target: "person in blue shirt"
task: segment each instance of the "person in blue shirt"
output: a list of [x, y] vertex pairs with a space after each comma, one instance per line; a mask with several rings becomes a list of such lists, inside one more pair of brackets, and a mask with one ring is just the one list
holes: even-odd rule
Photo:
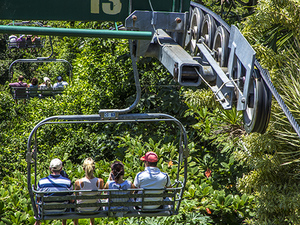
[[35, 77], [34, 76], [31, 80], [31, 83], [27, 86], [30, 88], [38, 88], [39, 84], [38, 86], [38, 79]]
[[[104, 189], [114, 189], [121, 190], [116, 194], [128, 194], [131, 192], [126, 190], [134, 188], [136, 187], [128, 180], [123, 180], [125, 169], [124, 171], [124, 166], [122, 162], [119, 161], [115, 161], [111, 166], [111, 172], [109, 176], [109, 180], [107, 182], [104, 187]], [[134, 200], [128, 198], [115, 198], [109, 200], [112, 202], [129, 202]], [[121, 206], [117, 207], [111, 207], [112, 210], [116, 210], [127, 211], [131, 209], [131, 207], [124, 206]], [[112, 192], [115, 193], [117, 192]]]
[[[71, 190], [71, 192], [73, 188], [72, 185], [71, 180], [61, 175], [62, 167], [62, 162], [60, 159], [56, 158], [50, 162], [49, 170], [50, 168], [51, 174], [47, 177], [43, 178], [39, 180], [37, 187], [37, 191], [51, 191], [49, 192], [58, 191], [66, 191]], [[65, 209], [59, 209], [57, 210], [50, 210], [46, 212], [59, 213], [65, 211]], [[51, 204], [64, 204], [61, 202], [51, 202]], [[66, 225], [66, 220], [62, 220], [62, 225]], [[40, 225], [40, 221], [36, 221], [35, 225]], [[41, 201], [39, 196], [37, 196], [37, 197], [37, 202]], [[49, 194], [45, 194], [45, 196], [48, 195], [55, 195], [50, 193]], [[63, 195], [68, 195], [65, 193], [63, 193]]]

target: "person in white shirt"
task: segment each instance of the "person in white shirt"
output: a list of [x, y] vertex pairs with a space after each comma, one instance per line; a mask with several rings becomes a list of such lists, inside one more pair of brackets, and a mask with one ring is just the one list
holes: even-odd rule
[[13, 34], [9, 36], [9, 48], [17, 48], [18, 47], [17, 44], [17, 36]]
[[[145, 156], [141, 157], [140, 160], [144, 161], [145, 169], [145, 170], [137, 174], [134, 181], [134, 185], [136, 188], [151, 189], [160, 189], [167, 188], [171, 187], [171, 184], [170, 179], [167, 173], [164, 173], [160, 171], [157, 167], [158, 155], [154, 152], [150, 151], [145, 154]], [[145, 208], [143, 209], [156, 209], [162, 206], [158, 205], [148, 205], [143, 207]], [[164, 200], [161, 198], [145, 198], [144, 201], [159, 201]], [[156, 190], [154, 191], [148, 191], [145, 193], [163, 193], [163, 190]], [[138, 197], [136, 201], [143, 201], [140, 199]]]
[[[94, 176], [95, 164], [93, 159], [89, 157], [85, 159], [83, 164], [83, 168], [85, 172], [85, 177], [75, 181], [75, 190], [92, 190], [103, 189], [104, 184], [103, 179], [99, 178], [98, 178]], [[99, 210], [99, 208], [95, 207], [83, 207], [78, 209], [82, 212], [93, 212]], [[99, 202], [99, 200], [95, 198], [96, 199], [77, 200], [77, 204], [86, 203], [95, 203]], [[79, 195], [95, 195], [95, 192], [80, 192]], [[94, 225], [94, 218], [90, 218], [90, 225]], [[74, 225], [78, 225], [78, 219], [74, 219]]]
[[44, 77], [43, 79], [44, 81], [40, 86], [40, 87], [45, 88], [52, 87], [51, 81], [48, 77]]
[[68, 85], [68, 83], [64, 81], [63, 80], [61, 76], [58, 76], [57, 79], [57, 84], [56, 82], [53, 86], [53, 88], [62, 88]]

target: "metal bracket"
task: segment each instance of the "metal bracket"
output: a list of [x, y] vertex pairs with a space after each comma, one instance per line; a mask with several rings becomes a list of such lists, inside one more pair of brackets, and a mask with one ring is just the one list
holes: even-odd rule
[[219, 66], [212, 56], [210, 52], [209, 52], [204, 44], [197, 44], [197, 46], [205, 59], [206, 59], [213, 70], [217, 75], [216, 78], [216, 84], [215, 86], [211, 86], [211, 88], [217, 98], [224, 109], [231, 109], [232, 105], [233, 97], [234, 85], [232, 82], [223, 71]]
[[99, 110], [99, 114], [102, 120], [117, 120], [119, 116], [119, 112], [115, 110], [112, 110], [106, 109], [104, 110]]
[[229, 48], [231, 49], [229, 57], [228, 68], [229, 75], [230, 79], [244, 80], [243, 88], [243, 92], [239, 90], [237, 105], [237, 110], [245, 110], [248, 102], [248, 94], [250, 82], [251, 77], [254, 70], [255, 52], [251, 46], [240, 32], [236, 26], [232, 25], [231, 27], [229, 43]]
[[26, 162], [29, 163], [33, 163], [32, 158], [32, 152], [27, 152], [26, 155]]
[[[164, 13], [166, 12], [148, 11], [139, 11], [135, 11], [126, 18], [125, 25], [126, 29], [129, 30], [150, 31], [154, 34], [157, 29], [162, 29], [169, 33], [172, 33], [176, 38], [173, 39], [182, 46], [184, 41], [188, 18], [188, 13], [180, 13], [172, 12]], [[136, 57], [144, 56], [151, 42], [150, 40], [138, 40], [136, 46], [136, 54], [135, 52]]]
[[154, 40], [157, 44], [159, 48], [158, 55], [156, 56], [160, 61], [168, 70], [172, 74], [174, 78], [180, 85], [185, 86], [198, 86], [201, 84], [201, 80], [196, 71], [196, 70], [200, 71], [200, 64], [196, 61], [177, 43], [163, 30], [159, 29], [157, 31], [156, 39]]

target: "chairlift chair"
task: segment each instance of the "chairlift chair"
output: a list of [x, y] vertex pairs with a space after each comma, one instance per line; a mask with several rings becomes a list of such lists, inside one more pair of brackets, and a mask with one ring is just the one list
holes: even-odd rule
[[[145, 217], [168, 216], [179, 214], [178, 213], [183, 194], [187, 178], [187, 160], [189, 153], [187, 145], [187, 135], [185, 129], [180, 121], [169, 115], [157, 113], [141, 114], [119, 114], [115, 112], [107, 111], [101, 111], [101, 114], [89, 115], [73, 115], [55, 116], [47, 118], [37, 124], [32, 130], [28, 139], [26, 159], [27, 163], [27, 176], [28, 188], [35, 218], [39, 220], [66, 219], [96, 218], [105, 217]], [[41, 127], [48, 125], [81, 124], [94, 123], [140, 123], [138, 122], [156, 123], [162, 121], [175, 123], [179, 129], [180, 133], [179, 140], [177, 177], [171, 188], [161, 189], [151, 189], [151, 194], [149, 190], [139, 189], [128, 189], [128, 191], [138, 190], [142, 193], [136, 194], [120, 194], [118, 190], [103, 189], [87, 191], [95, 194], [92, 195], [77, 195], [78, 191], [74, 190], [70, 191], [57, 192], [37, 191], [37, 177], [38, 171], [37, 166], [39, 162], [38, 151], [38, 141], [37, 134]], [[116, 198], [141, 198], [142, 202], [114, 202], [110, 200]], [[91, 203], [77, 204], [77, 200], [83, 199], [101, 199], [100, 203]], [[89, 213], [80, 211], [80, 207], [97, 207], [100, 209]], [[169, 198], [171, 201], [147, 201], [147, 199], [156, 197], [161, 198]], [[144, 207], [148, 205], [161, 205], [161, 208], [148, 210]], [[128, 206], [131, 208], [125, 210], [121, 206]], [[37, 194], [41, 199], [38, 203], [36, 198]], [[184, 171], [182, 176], [179, 175], [182, 170]], [[32, 172], [34, 175], [34, 179], [32, 182]], [[152, 191], [157, 191], [157, 193], [152, 193]], [[67, 195], [61, 196], [63, 194]]]
[[73, 68], [70, 62], [64, 59], [57, 59], [46, 57], [39, 57], [35, 59], [18, 59], [12, 62], [9, 67], [10, 81], [13, 77], [13, 68], [14, 64], [19, 63], [51, 63], [51, 62], [55, 63], [59, 63], [59, 62], [63, 63], [67, 65], [69, 70], [68, 77], [68, 82], [71, 83], [72, 79], [72, 72]]
[[[58, 94], [62, 94], [63, 88], [54, 88], [50, 87], [46, 88], [39, 88], [33, 89], [27, 88], [11, 87], [11, 91], [14, 99], [22, 99], [34, 97], [44, 98], [45, 97], [54, 96]], [[56, 59], [50, 58], [52, 54], [48, 57], [41, 57], [34, 59], [18, 59], [14, 61], [10, 64], [9, 70], [9, 74], [11, 75], [10, 79], [14, 78], [13, 77], [13, 71], [12, 69], [14, 64], [19, 63], [46, 63], [55, 62], [53, 63], [60, 62], [68, 65], [69, 71], [69, 85], [72, 79], [72, 68], [73, 70], [71, 63], [64, 59]]]
[[[10, 49], [17, 48], [17, 49], [24, 48], [42, 48], [44, 47], [43, 40], [39, 37], [34, 37], [32, 41], [32, 35], [27, 35], [26, 38], [23, 34], [18, 37], [14, 36], [16, 35], [12, 35], [10, 36], [9, 37], [8, 44], [8, 48]], [[14, 22], [7, 25], [10, 26], [33, 26], [31, 25], [36, 26], [43, 27], [43, 24], [39, 22], [23, 21], [21, 22]], [[22, 35], [23, 37], [21, 40]]]
[[[42, 87], [33, 89], [31, 88], [27, 88], [11, 87], [11, 92], [14, 99], [22, 99], [34, 97], [44, 98], [45, 97], [54, 96], [62, 93], [63, 89], [58, 87], [59, 88], [54, 88], [50, 87], [46, 88]], [[9, 74], [11, 74], [11, 78], [9, 79], [12, 79], [13, 75], [12, 68], [14, 64], [19, 63], [46, 63], [55, 62], [53, 63], [59, 62], [67, 64], [69, 69], [69, 85], [72, 79], [72, 67], [71, 63], [66, 60], [62, 59], [41, 58], [36, 58], [38, 59], [18, 59], [14, 61], [10, 64], [9, 70]], [[23, 89], [21, 90], [18, 89]]]

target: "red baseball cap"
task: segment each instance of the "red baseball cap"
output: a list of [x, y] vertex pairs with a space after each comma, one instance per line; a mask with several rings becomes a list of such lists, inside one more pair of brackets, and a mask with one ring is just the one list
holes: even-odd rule
[[158, 157], [156, 153], [151, 151], [149, 152], [148, 152], [144, 155], [146, 156], [141, 157], [140, 160], [143, 161], [152, 162], [156, 162], [158, 161]]

